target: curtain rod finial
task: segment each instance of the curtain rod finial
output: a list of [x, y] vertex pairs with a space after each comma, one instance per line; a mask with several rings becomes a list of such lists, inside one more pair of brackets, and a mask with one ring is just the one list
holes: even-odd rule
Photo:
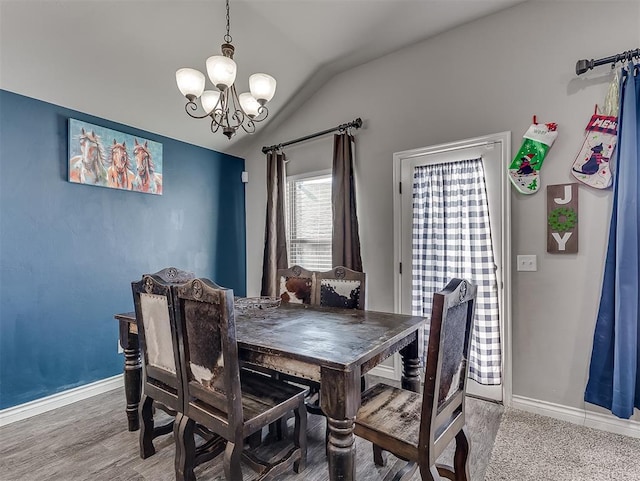
[[576, 74], [579, 75], [583, 73], [584, 73], [591, 68], [592, 68], [589, 64], [590, 62], [585, 59], [581, 59], [583, 60], [578, 60], [576, 64]]

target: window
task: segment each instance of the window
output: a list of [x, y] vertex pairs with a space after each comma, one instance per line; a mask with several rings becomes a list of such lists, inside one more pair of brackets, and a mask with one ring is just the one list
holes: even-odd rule
[[331, 200], [332, 178], [330, 173], [315, 174], [287, 177], [287, 230], [290, 265], [299, 265], [309, 270], [330, 270], [332, 266], [332, 255], [331, 251], [332, 235], [332, 205]]

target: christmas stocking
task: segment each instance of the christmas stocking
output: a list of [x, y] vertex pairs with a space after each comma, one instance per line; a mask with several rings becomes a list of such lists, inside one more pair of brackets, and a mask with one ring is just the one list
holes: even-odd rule
[[533, 123], [524, 135], [524, 141], [516, 156], [509, 167], [509, 178], [519, 192], [525, 194], [533, 194], [538, 191], [540, 185], [539, 174], [544, 159], [549, 149], [557, 137], [557, 123], [539, 124]]
[[572, 166], [572, 174], [578, 180], [592, 187], [599, 189], [604, 189], [610, 186], [612, 182], [612, 177], [609, 162], [615, 148], [617, 137], [617, 117], [594, 114], [586, 128], [586, 136], [582, 146]]

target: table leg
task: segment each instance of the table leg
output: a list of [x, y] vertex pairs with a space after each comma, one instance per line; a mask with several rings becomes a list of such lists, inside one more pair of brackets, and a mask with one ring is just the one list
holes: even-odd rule
[[416, 392], [420, 392], [420, 363], [418, 345], [418, 334], [416, 330], [414, 334], [414, 340], [408, 345], [400, 351], [403, 361], [402, 388]]
[[328, 434], [328, 445], [327, 449], [330, 481], [354, 481], [356, 468], [355, 463], [355, 449], [354, 422], [360, 403], [360, 372], [348, 372], [338, 371], [322, 367], [321, 374], [321, 407], [327, 418]]
[[128, 431], [135, 431], [139, 429], [139, 418], [138, 409], [141, 397], [141, 384], [142, 378], [141, 373], [142, 369], [141, 362], [138, 338], [137, 333], [130, 332], [129, 323], [125, 321], [120, 321], [120, 342], [124, 352], [125, 357], [124, 368], [124, 382], [126, 402], [127, 402], [126, 411], [128, 422]]

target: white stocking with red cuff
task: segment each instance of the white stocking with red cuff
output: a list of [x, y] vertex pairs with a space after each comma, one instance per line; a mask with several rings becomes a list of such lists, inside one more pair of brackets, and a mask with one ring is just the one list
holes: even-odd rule
[[572, 166], [572, 174], [577, 180], [597, 189], [606, 189], [612, 184], [612, 175], [610, 167], [610, 160], [616, 145], [617, 135], [617, 117], [600, 115], [593, 115], [586, 129], [586, 136], [581, 148]]

